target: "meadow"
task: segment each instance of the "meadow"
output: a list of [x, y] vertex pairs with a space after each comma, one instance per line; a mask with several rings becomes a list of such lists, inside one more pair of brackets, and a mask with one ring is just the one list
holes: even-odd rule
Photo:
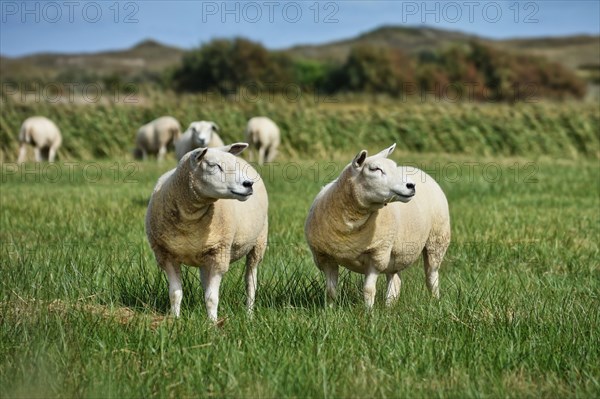
[[[242, 141], [246, 122], [252, 116], [267, 115], [277, 122], [287, 145], [282, 148], [287, 158], [329, 159], [332, 152], [356, 153], [359, 146], [389, 146], [391, 142], [398, 141], [399, 149], [409, 152], [464, 154], [482, 156], [546, 156], [565, 159], [600, 158], [600, 113], [596, 102], [543, 102], [533, 97], [517, 105], [492, 102], [477, 103], [466, 101], [452, 103], [432, 96], [425, 103], [416, 99], [396, 100], [380, 95], [329, 95], [290, 91], [285, 95], [262, 92], [243, 91], [225, 98], [212, 93], [193, 95], [177, 95], [169, 92], [145, 91], [141, 88], [129, 93], [104, 92], [100, 97], [79, 97], [67, 91], [48, 98], [38, 93], [24, 102], [18, 101], [25, 97], [16, 94], [3, 98], [0, 120], [0, 162], [14, 162], [18, 149], [17, 139], [20, 126], [24, 119], [34, 114], [49, 115], [60, 128], [65, 139], [59, 155], [65, 160], [113, 159], [130, 157], [136, 128], [162, 115], [172, 115], [180, 121], [184, 129], [194, 120], [214, 120], [221, 128], [220, 134], [226, 142]], [[44, 102], [55, 98], [56, 103]]]
[[[238, 104], [156, 102], [157, 113], [172, 113], [185, 123], [214, 114], [226, 140], [241, 139], [241, 128], [249, 113], [269, 113], [282, 120], [284, 151], [277, 163], [261, 168], [270, 198], [269, 247], [260, 268], [255, 317], [245, 315], [242, 262], [234, 263], [222, 282], [219, 328], [208, 323], [197, 270], [185, 267], [182, 318], [169, 318], [167, 282], [155, 263], [144, 233], [144, 216], [149, 196], [158, 176], [176, 163], [134, 162], [129, 155], [135, 126], [153, 112], [150, 104], [72, 107], [58, 105], [5, 103], [1, 116], [2, 168], [0, 198], [0, 254], [2, 277], [0, 284], [0, 397], [462, 397], [598, 397], [600, 393], [600, 170], [598, 166], [600, 114], [591, 104], [463, 105], [381, 103], [377, 106], [344, 104], [322, 105], [267, 103]], [[416, 165], [429, 172], [444, 188], [450, 204], [453, 240], [441, 270], [441, 300], [433, 300], [426, 290], [422, 262], [405, 271], [399, 303], [390, 308], [383, 307], [384, 278], [380, 278], [375, 309], [367, 314], [362, 303], [362, 277], [345, 271], [341, 274], [339, 303], [332, 309], [325, 308], [324, 279], [315, 267], [302, 232], [308, 208], [319, 189], [336, 176], [362, 147], [374, 152], [396, 140], [400, 147], [391, 157], [399, 163]], [[15, 134], [24, 115], [36, 112], [52, 116], [63, 129], [65, 145], [55, 166], [28, 164], [19, 168], [11, 162], [16, 154]]]

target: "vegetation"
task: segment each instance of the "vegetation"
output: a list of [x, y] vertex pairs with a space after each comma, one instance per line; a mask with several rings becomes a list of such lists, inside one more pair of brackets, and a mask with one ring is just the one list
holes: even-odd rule
[[[596, 104], [566, 101], [545, 103], [540, 97], [580, 97], [579, 81], [555, 66], [474, 43], [431, 49], [418, 48], [420, 32], [407, 30], [418, 52], [405, 54], [381, 47], [348, 45], [348, 57], [336, 62], [274, 54], [246, 40], [215, 41], [190, 54], [166, 77], [156, 70], [146, 71], [148, 79], [200, 94], [148, 90], [134, 82], [123, 91], [124, 74], [67, 71], [64, 78], [93, 84], [100, 78], [100, 96], [58, 86], [49, 92], [21, 94], [3, 84], [0, 119], [0, 261], [3, 277], [0, 283], [0, 397], [267, 397], [600, 397], [600, 213], [600, 112]], [[159, 176], [176, 164], [172, 156], [163, 164], [131, 160], [135, 132], [139, 126], [165, 113], [177, 117], [184, 127], [194, 119], [216, 120], [225, 142], [241, 141], [248, 117], [268, 114], [282, 129], [282, 153], [275, 163], [259, 169], [269, 192], [269, 246], [260, 270], [255, 317], [245, 315], [243, 262], [234, 263], [222, 283], [218, 326], [208, 324], [197, 270], [183, 268], [184, 292], [181, 320], [170, 319], [167, 282], [155, 263], [144, 233], [144, 216], [150, 193]], [[303, 235], [303, 223], [313, 198], [363, 147], [374, 153], [396, 141], [395, 161], [424, 169], [442, 185], [450, 204], [453, 240], [441, 270], [441, 301], [432, 300], [426, 290], [421, 262], [404, 271], [399, 304], [384, 309], [385, 278], [380, 278], [375, 309], [367, 314], [362, 301], [361, 276], [342, 271], [339, 302], [333, 310], [324, 307], [325, 281], [314, 265]], [[16, 165], [18, 129], [25, 118], [36, 114], [52, 118], [62, 130], [64, 139], [58, 163]], [[488, 93], [501, 86], [503, 94], [531, 78], [539, 89], [503, 98]], [[245, 81], [267, 82], [273, 78], [298, 83], [283, 92], [263, 83], [248, 91]], [[158, 58], [162, 52], [154, 42], [135, 50]], [[380, 40], [397, 40], [393, 28], [377, 32]], [[249, 68], [235, 70], [235, 63], [246, 63]], [[451, 83], [455, 92], [440, 90]]]
[[[339, 65], [320, 64], [316, 61], [295, 61], [284, 53], [271, 53], [259, 44], [240, 38], [233, 40], [215, 40], [187, 53], [180, 68], [174, 72], [175, 88], [186, 91], [217, 91], [221, 93], [230, 93], [243, 86], [252, 86], [259, 89], [272, 85], [278, 91], [282, 91], [286, 84], [295, 83], [305, 88], [329, 92], [386, 93], [393, 96], [404, 96], [423, 90], [432, 91], [439, 95], [451, 89], [472, 92], [471, 100], [485, 100], [490, 97], [497, 101], [518, 102], [525, 95], [534, 90], [539, 98], [563, 99], [568, 98], [582, 98], [586, 92], [586, 84], [572, 72], [560, 66], [542, 59], [524, 55], [514, 55], [481, 42], [472, 41], [463, 46], [455, 46], [436, 52], [424, 52], [415, 60], [396, 48], [365, 45], [353, 47], [344, 63]], [[420, 72], [416, 81], [414, 69]]]
[[[525, 158], [497, 158], [435, 154], [394, 153], [393, 159], [422, 166], [440, 181], [450, 201], [454, 238], [441, 272], [442, 299], [437, 303], [428, 296], [420, 263], [405, 271], [399, 304], [389, 309], [383, 308], [384, 279], [379, 280], [377, 304], [372, 314], [364, 313], [359, 275], [342, 272], [339, 305], [334, 309], [324, 308], [324, 280], [315, 267], [303, 237], [303, 222], [314, 194], [354, 155], [354, 151], [329, 164], [330, 157], [312, 157], [262, 170], [270, 195], [270, 231], [268, 252], [260, 270], [256, 315], [250, 320], [244, 313], [243, 263], [235, 263], [223, 282], [219, 315], [225, 318], [219, 328], [207, 324], [198, 272], [185, 267], [182, 319], [168, 319], [168, 296], [166, 280], [157, 268], [144, 236], [143, 219], [149, 194], [159, 175], [174, 165], [174, 159], [160, 167], [153, 162], [133, 163], [118, 159], [72, 165], [58, 163], [62, 176], [26, 165], [27, 175], [3, 167], [0, 195], [0, 260], [4, 277], [0, 283], [0, 393], [2, 397], [494, 397], [598, 397], [600, 393], [600, 287], [598, 234], [600, 229], [597, 161], [535, 161]], [[382, 148], [374, 143], [367, 148], [372, 152]]]
[[[255, 84], [276, 81], [282, 86], [289, 81], [299, 84], [306, 90], [309, 86], [331, 91], [358, 89], [336, 79], [341, 66], [348, 62], [351, 53], [364, 53], [363, 49], [389, 54], [400, 53], [409, 60], [398, 69], [394, 60], [378, 67], [399, 71], [403, 81], [424, 88], [434, 87], [435, 83], [446, 84], [445, 77], [455, 84], [463, 82], [445, 74], [444, 64], [430, 62], [443, 60], [444, 53], [458, 49], [468, 54], [472, 48], [480, 46], [493, 57], [493, 68], [500, 69], [503, 77], [522, 86], [532, 84], [552, 90], [540, 90], [540, 95], [551, 98], [580, 97], [582, 83], [573, 74], [591, 84], [591, 96], [597, 88], [600, 49], [598, 36], [576, 36], [492, 41], [463, 33], [426, 27], [384, 26], [356, 37], [336, 42], [310, 46], [299, 46], [276, 52], [268, 52], [261, 45], [242, 39], [216, 40], [189, 52], [149, 40], [144, 41], [129, 49], [88, 54], [38, 54], [17, 58], [0, 57], [2, 68], [2, 83], [11, 83], [22, 87], [35, 80], [43, 84], [100, 82], [116, 84], [141, 83], [187, 91], [205, 90], [206, 84], [192, 74], [199, 70], [220, 83], [209, 87], [219, 87], [226, 92], [231, 92], [231, 85], [239, 85], [235, 80], [243, 68], [231, 68], [231, 60], [243, 60], [252, 69], [267, 63], [267, 74], [256, 72], [241, 75]], [[226, 73], [210, 69], [216, 65], [205, 59], [200, 63], [201, 54], [208, 55], [210, 49], [220, 57], [227, 55], [224, 64]], [[413, 79], [409, 71], [416, 66], [427, 72]], [[402, 95], [405, 84], [398, 90], [384, 86], [386, 93]], [[232, 54], [231, 49], [237, 47], [242, 50], [251, 50], [241, 54]], [[365, 64], [366, 58], [359, 63], [368, 66], [369, 71], [377, 70], [378, 66]], [[467, 59], [462, 67], [473, 67]], [[513, 102], [512, 96], [502, 101]], [[425, 63], [422, 54], [429, 54]], [[362, 90], [363, 82], [357, 86]]]
[[329, 91], [347, 91], [371, 93], [385, 93], [395, 96], [405, 93], [405, 86], [414, 82], [414, 75], [412, 61], [400, 51], [382, 47], [360, 46], [352, 49], [345, 63], [331, 76], [331, 81], [325, 84], [329, 84]]
[[[599, 230], [599, 110], [591, 104], [534, 102], [514, 105], [440, 101], [417, 103], [384, 97], [301, 96], [295, 100], [266, 92], [251, 102], [240, 92], [225, 97], [147, 92], [127, 103], [123, 97], [116, 103], [49, 104], [4, 98], [0, 118], [1, 167], [0, 214], [0, 259], [4, 277], [0, 285], [0, 397], [161, 397], [172, 396], [263, 397], [434, 396], [439, 397], [552, 396], [597, 397], [600, 393], [600, 339], [597, 332], [600, 319]], [[251, 115], [268, 114], [283, 127], [283, 152], [277, 163], [261, 169], [270, 195], [270, 229], [268, 253], [260, 269], [257, 311], [253, 320], [245, 316], [242, 264], [233, 265], [222, 286], [220, 315], [225, 318], [220, 327], [208, 325], [197, 271], [185, 268], [182, 320], [169, 319], [167, 282], [156, 266], [144, 235], [143, 218], [150, 193], [159, 175], [176, 164], [172, 157], [164, 164], [132, 162], [130, 152], [136, 127], [162, 114], [173, 114], [184, 124], [203, 117], [219, 122], [224, 141], [241, 140], [244, 124]], [[400, 303], [390, 309], [383, 308], [384, 278], [380, 281], [377, 305], [373, 314], [364, 313], [360, 276], [342, 272], [339, 307], [324, 309], [324, 280], [314, 266], [303, 236], [303, 223], [311, 201], [322, 186], [333, 179], [360, 148], [376, 151], [393, 142], [400, 144], [393, 159], [425, 169], [442, 184], [451, 205], [453, 241], [441, 273], [442, 299], [437, 303], [428, 296], [420, 264], [404, 272]], [[63, 129], [64, 144], [58, 164], [16, 166], [17, 134], [23, 118], [35, 114], [49, 115]]]
[[[414, 153], [444, 152], [448, 153], [540, 157], [546, 156], [571, 159], [600, 157], [600, 112], [594, 103], [546, 103], [531, 96], [530, 102], [515, 105], [488, 103], [451, 102], [447, 99], [428, 94], [426, 103], [396, 100], [374, 96], [351, 97], [339, 95], [325, 95], [302, 91], [289, 93], [288, 97], [265, 90], [256, 93], [238, 92], [222, 98], [217, 93], [194, 95], [176, 95], [165, 93], [139, 93], [129, 97], [125, 94], [117, 94], [118, 103], [50, 104], [41, 102], [18, 103], [11, 96], [3, 103], [0, 118], [0, 160], [14, 161], [18, 150], [18, 131], [23, 120], [32, 115], [45, 115], [56, 122], [64, 135], [63, 146], [59, 154], [62, 160], [87, 160], [99, 158], [128, 157], [133, 149], [133, 138], [139, 126], [161, 115], [173, 115], [186, 127], [191, 121], [204, 119], [215, 120], [219, 125], [225, 142], [242, 140], [246, 122], [251, 116], [268, 115], [281, 126], [286, 158], [327, 157], [333, 152], [353, 152], [358, 147], [377, 146], [382, 147], [396, 141], [403, 151]], [[114, 93], [106, 92], [106, 97], [113, 99]]]
[[182, 65], [174, 74], [174, 80], [177, 88], [184, 91], [218, 91], [222, 93], [229, 93], [245, 85], [256, 85], [259, 90], [270, 82], [287, 83], [290, 77], [286, 64], [291, 61], [284, 57], [272, 54], [262, 46], [245, 39], [239, 38], [233, 40], [217, 39], [201, 47], [196, 51], [188, 52], [184, 57]]

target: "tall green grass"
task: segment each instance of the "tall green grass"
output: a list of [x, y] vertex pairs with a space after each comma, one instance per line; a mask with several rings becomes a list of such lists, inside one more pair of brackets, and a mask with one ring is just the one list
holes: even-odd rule
[[[350, 153], [332, 163], [302, 160], [262, 169], [270, 199], [269, 249], [260, 268], [256, 315], [251, 319], [245, 315], [242, 263], [235, 263], [223, 280], [219, 315], [226, 319], [219, 329], [207, 323], [197, 270], [185, 268], [182, 319], [167, 319], [168, 299], [166, 280], [156, 266], [144, 235], [143, 219], [149, 195], [158, 176], [174, 164], [134, 163], [118, 159], [95, 162], [93, 180], [89, 164], [77, 164], [58, 178], [47, 169], [27, 165], [21, 170], [3, 166], [0, 211], [1, 270], [0, 291], [0, 397], [377, 397], [597, 397], [600, 393], [600, 239], [600, 172], [596, 161], [532, 161], [528, 159], [453, 155], [422, 155], [400, 150], [393, 159], [425, 168], [440, 182], [450, 201], [453, 240], [441, 271], [441, 301], [432, 300], [425, 287], [421, 263], [405, 271], [399, 303], [390, 309], [383, 307], [384, 279], [380, 279], [375, 309], [370, 315], [363, 310], [360, 275], [342, 272], [339, 305], [332, 310], [324, 307], [324, 281], [313, 263], [303, 237], [303, 223], [314, 194], [351, 159]], [[356, 142], [345, 144], [343, 148], [360, 147]]]
[[420, 103], [385, 100], [377, 97], [359, 97], [352, 105], [333, 96], [300, 95], [297, 100], [263, 93], [256, 101], [244, 101], [249, 94], [240, 94], [227, 99], [220, 99], [210, 95], [180, 95], [151, 93], [132, 97], [137, 103], [125, 105], [123, 97], [117, 104], [52, 104], [41, 102], [22, 104], [9, 99], [3, 102], [0, 118], [0, 161], [9, 162], [16, 160], [18, 130], [24, 119], [33, 115], [44, 115], [54, 120], [63, 132], [64, 143], [59, 155], [64, 159], [79, 159], [86, 160], [129, 156], [133, 147], [135, 134], [139, 126], [161, 115], [172, 115], [180, 121], [185, 129], [191, 121], [204, 119], [216, 121], [220, 126], [225, 142], [243, 141], [245, 124], [251, 116], [267, 115], [277, 122], [282, 131], [282, 150], [287, 157], [323, 158], [333, 151], [356, 151], [357, 147], [384, 146], [396, 141], [403, 150], [421, 153], [435, 152], [504, 156], [547, 156], [571, 159], [600, 157], [600, 112], [596, 103], [523, 103], [512, 105], [503, 104], [449, 103]]

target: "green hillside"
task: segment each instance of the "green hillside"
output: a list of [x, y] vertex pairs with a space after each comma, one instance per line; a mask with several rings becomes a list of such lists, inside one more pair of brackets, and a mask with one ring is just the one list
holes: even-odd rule
[[[342, 63], [347, 57], [351, 48], [360, 45], [369, 45], [398, 49], [409, 54], [439, 50], [454, 45], [476, 40], [511, 52], [542, 56], [564, 65], [573, 70], [580, 70], [584, 76], [588, 76], [590, 70], [594, 71], [600, 68], [600, 36], [573, 36], [553, 38], [548, 37], [528, 39], [516, 39], [496, 41], [460, 32], [424, 27], [384, 26], [344, 40], [316, 45], [299, 45], [280, 51], [296, 58]], [[85, 71], [88, 76], [118, 74], [125, 78], [162, 72], [167, 68], [180, 65], [185, 50], [162, 44], [153, 40], [146, 40], [129, 49], [94, 53], [66, 54], [44, 53], [15, 58], [0, 56], [0, 69], [2, 73], [2, 79], [21, 79], [37, 78], [54, 79], [60, 74], [66, 75]]]

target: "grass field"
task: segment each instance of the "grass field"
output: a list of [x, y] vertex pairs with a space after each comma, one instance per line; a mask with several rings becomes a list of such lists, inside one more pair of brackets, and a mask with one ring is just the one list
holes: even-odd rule
[[[481, 156], [518, 156], [533, 157], [546, 156], [569, 159], [600, 159], [600, 115], [597, 102], [575, 102], [555, 103], [532, 101], [518, 104], [425, 102], [395, 101], [383, 96], [364, 97], [316, 96], [304, 93], [295, 101], [281, 95], [271, 97], [265, 92], [255, 101], [245, 92], [227, 99], [221, 99], [208, 95], [176, 95], [167, 93], [149, 92], [127, 98], [121, 95], [116, 104], [90, 103], [78, 104], [52, 104], [37, 100], [22, 105], [10, 97], [1, 103], [0, 124], [0, 162], [15, 162], [18, 150], [18, 133], [23, 120], [32, 115], [46, 115], [60, 127], [64, 140], [59, 154], [60, 160], [120, 159], [130, 157], [136, 131], [142, 125], [162, 115], [172, 115], [180, 121], [184, 129], [194, 120], [215, 120], [221, 128], [220, 134], [227, 143], [243, 140], [245, 125], [249, 117], [268, 114], [282, 129], [283, 156], [310, 159], [329, 159], [332, 151], [356, 153], [359, 146], [376, 146], [384, 148], [397, 141], [400, 149], [408, 152], [425, 153], [477, 154]], [[58, 98], [69, 98], [67, 92]]]
[[[185, 268], [182, 319], [169, 319], [167, 285], [146, 242], [143, 221], [147, 201], [158, 175], [174, 164], [130, 163], [121, 157], [94, 162], [62, 161], [51, 167], [3, 165], [0, 198], [0, 230], [2, 277], [0, 284], [0, 397], [436, 397], [598, 397], [600, 393], [600, 220], [599, 171], [597, 159], [558, 160], [539, 158], [401, 152], [392, 155], [396, 162], [421, 166], [439, 181], [447, 194], [451, 209], [453, 240], [441, 271], [441, 301], [432, 300], [427, 292], [421, 263], [404, 272], [400, 300], [392, 309], [383, 307], [384, 279], [379, 279], [377, 305], [370, 315], [363, 308], [360, 276], [342, 272], [339, 305], [334, 309], [324, 308], [324, 281], [313, 263], [303, 236], [303, 225], [309, 205], [321, 186], [334, 177], [359, 149], [317, 164], [307, 151], [293, 161], [262, 170], [270, 197], [269, 247], [260, 271], [255, 318], [245, 316], [242, 263], [234, 264], [222, 283], [219, 316], [225, 318], [221, 328], [207, 323], [197, 271]], [[371, 153], [382, 148], [369, 146]]]

